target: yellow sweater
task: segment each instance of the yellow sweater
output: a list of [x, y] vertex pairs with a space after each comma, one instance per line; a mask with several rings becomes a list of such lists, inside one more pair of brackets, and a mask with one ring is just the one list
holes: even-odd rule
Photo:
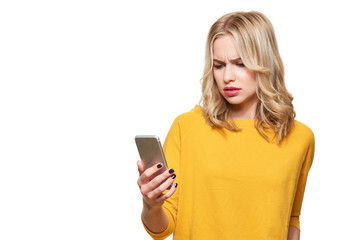
[[164, 152], [169, 168], [174, 168], [177, 177], [178, 187], [174, 195], [165, 202], [163, 207], [169, 219], [169, 225], [163, 233], [153, 233], [144, 225], [147, 232], [155, 239], [164, 239], [172, 233], [175, 240], [238, 240], [286, 240], [289, 224], [300, 229], [299, 218], [307, 178], [314, 156], [314, 136], [311, 128], [295, 120], [295, 127], [286, 138], [278, 146], [275, 141], [270, 143], [265, 140], [256, 129], [254, 125], [254, 120], [235, 120], [236, 124], [242, 128], [242, 132], [231, 132], [226, 129], [220, 130], [212, 129], [206, 122], [203, 116], [201, 106], [196, 105], [192, 110], [177, 117], [171, 127], [164, 143]]

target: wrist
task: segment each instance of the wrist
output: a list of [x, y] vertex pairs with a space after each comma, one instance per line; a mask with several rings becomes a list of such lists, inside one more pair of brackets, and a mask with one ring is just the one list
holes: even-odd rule
[[143, 197], [143, 211], [150, 212], [155, 212], [161, 210], [162, 210], [162, 205], [153, 205], [149, 204]]

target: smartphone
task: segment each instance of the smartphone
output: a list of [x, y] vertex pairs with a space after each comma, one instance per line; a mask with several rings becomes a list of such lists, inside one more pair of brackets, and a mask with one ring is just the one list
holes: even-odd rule
[[144, 164], [144, 168], [145, 170], [150, 167], [151, 167], [157, 163], [162, 163], [163, 167], [154, 177], [162, 173], [168, 169], [168, 168], [161, 143], [161, 142], [158, 136], [154, 135], [135, 135], [135, 140], [140, 157]]

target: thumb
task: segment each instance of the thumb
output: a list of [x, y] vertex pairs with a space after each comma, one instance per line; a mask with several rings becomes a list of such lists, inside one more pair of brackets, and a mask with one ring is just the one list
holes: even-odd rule
[[138, 170], [140, 176], [144, 171], [144, 166], [142, 161], [140, 160], [138, 161], [137, 162]]

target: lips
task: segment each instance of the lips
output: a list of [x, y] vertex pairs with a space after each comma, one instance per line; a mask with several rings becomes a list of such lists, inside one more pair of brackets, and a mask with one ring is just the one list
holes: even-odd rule
[[229, 86], [224, 88], [224, 93], [229, 96], [235, 96], [243, 89]]

